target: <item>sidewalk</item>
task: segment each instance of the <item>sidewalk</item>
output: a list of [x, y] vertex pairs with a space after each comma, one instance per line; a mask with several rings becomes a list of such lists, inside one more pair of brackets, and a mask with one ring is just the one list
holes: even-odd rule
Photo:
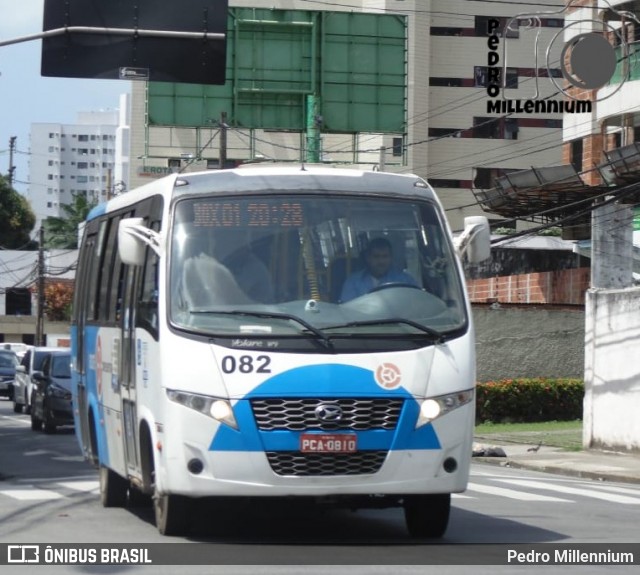
[[[509, 441], [503, 437], [498, 438], [489, 435], [475, 437], [473, 461], [515, 468], [554, 473], [603, 481], [622, 482], [640, 484], [640, 454], [623, 453], [595, 450], [569, 451], [556, 447], [528, 443], [524, 444]], [[500, 449], [506, 456], [489, 456], [475, 455], [479, 453], [500, 453]]]

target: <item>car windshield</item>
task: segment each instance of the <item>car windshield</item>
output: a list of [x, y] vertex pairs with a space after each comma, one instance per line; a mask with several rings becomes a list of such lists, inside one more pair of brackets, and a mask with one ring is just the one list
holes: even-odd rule
[[49, 353], [46, 351], [36, 351], [34, 357], [33, 367], [34, 371], [38, 371], [42, 369], [43, 363]]
[[222, 336], [277, 336], [303, 334], [335, 338], [351, 335], [387, 335], [436, 338], [465, 326], [467, 320], [460, 277], [452, 248], [438, 209], [431, 202], [346, 195], [288, 195], [234, 198], [204, 197], [183, 199], [176, 204], [171, 239], [170, 279], [170, 318], [175, 327]]
[[52, 358], [51, 376], [58, 378], [70, 378], [70, 355], [54, 355]]
[[19, 363], [17, 356], [12, 352], [8, 353], [4, 352], [0, 352], [0, 368], [15, 368]]

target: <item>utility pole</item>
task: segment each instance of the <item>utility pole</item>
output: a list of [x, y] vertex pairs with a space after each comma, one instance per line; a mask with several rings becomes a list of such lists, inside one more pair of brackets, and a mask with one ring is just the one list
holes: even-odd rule
[[596, 205], [592, 212], [592, 227], [591, 288], [620, 289], [632, 286], [633, 282], [632, 265], [633, 261], [633, 214], [631, 205], [614, 202], [610, 202], [600, 206]]
[[220, 121], [220, 141], [219, 164], [219, 169], [224, 169], [226, 164], [227, 156], [227, 116], [226, 112], [221, 112]]
[[37, 277], [38, 293], [37, 320], [36, 329], [36, 346], [43, 346], [46, 344], [44, 335], [44, 331], [45, 285], [45, 271], [44, 248], [44, 227], [41, 225], [39, 233], [38, 267], [38, 279]]
[[108, 200], [112, 199], [113, 195], [112, 184], [112, 169], [108, 167], [107, 176], [107, 200]]
[[15, 167], [13, 161], [16, 144], [17, 136], [11, 136], [9, 142], [9, 159], [8, 180], [9, 186], [13, 188], [13, 183], [15, 171]]

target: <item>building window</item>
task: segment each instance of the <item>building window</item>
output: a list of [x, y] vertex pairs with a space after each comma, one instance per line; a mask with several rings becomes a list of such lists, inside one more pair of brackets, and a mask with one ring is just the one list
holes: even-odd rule
[[571, 142], [570, 144], [571, 164], [578, 173], [582, 172], [583, 166], [583, 139], [579, 139]]
[[430, 34], [433, 36], [463, 36], [465, 28], [460, 27], [430, 27]]
[[31, 315], [31, 303], [32, 303], [30, 290], [27, 288], [6, 288], [6, 315]]
[[76, 181], [77, 179], [77, 183], [87, 183], [88, 181], [88, 177], [86, 176], [77, 176]]
[[[489, 68], [486, 66], [474, 66], [474, 83], [475, 87], [487, 87], [489, 83]], [[507, 68], [506, 88], [518, 88], [518, 68]], [[501, 87], [502, 85], [502, 68], [497, 68], [498, 76], [497, 85]]]
[[86, 162], [78, 162], [77, 164], [77, 168], [80, 169], [87, 169], [88, 167], [88, 163]]
[[464, 87], [464, 80], [461, 78], [435, 77], [430, 77], [429, 82], [429, 86], [448, 87]]
[[402, 156], [403, 152], [403, 138], [399, 137], [394, 137], [392, 140], [392, 154], [394, 157], [398, 157]]
[[476, 175], [474, 179], [473, 184], [476, 189], [490, 189], [495, 187], [495, 180], [503, 175], [516, 170], [509, 169], [491, 168], [477, 167], [475, 170]]
[[78, 141], [85, 142], [89, 141], [88, 140], [88, 135], [79, 135], [78, 137]]
[[[510, 17], [475, 16], [475, 31], [477, 36], [488, 36], [491, 34], [495, 34], [502, 37], [505, 26], [511, 21], [506, 33], [507, 38], [519, 38], [519, 21]], [[489, 21], [498, 19], [499, 23], [498, 27], [490, 31], [489, 28]]]

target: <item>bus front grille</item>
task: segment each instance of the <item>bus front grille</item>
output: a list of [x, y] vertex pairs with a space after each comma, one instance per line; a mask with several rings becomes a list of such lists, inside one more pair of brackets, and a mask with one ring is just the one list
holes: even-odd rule
[[[299, 431], [314, 429], [327, 431], [338, 430], [348, 430], [363, 431], [375, 429], [395, 430], [403, 405], [403, 399], [357, 398], [339, 398], [335, 399], [313, 398], [272, 398], [268, 399], [251, 399], [252, 410], [259, 430], [264, 431], [280, 430]], [[340, 415], [337, 421], [323, 421], [319, 416], [322, 406], [338, 407]]]
[[269, 463], [273, 471], [279, 476], [331, 476], [372, 474], [378, 472], [382, 466], [388, 453], [385, 449], [378, 451], [362, 451], [354, 453], [305, 453], [288, 451], [266, 452]]

